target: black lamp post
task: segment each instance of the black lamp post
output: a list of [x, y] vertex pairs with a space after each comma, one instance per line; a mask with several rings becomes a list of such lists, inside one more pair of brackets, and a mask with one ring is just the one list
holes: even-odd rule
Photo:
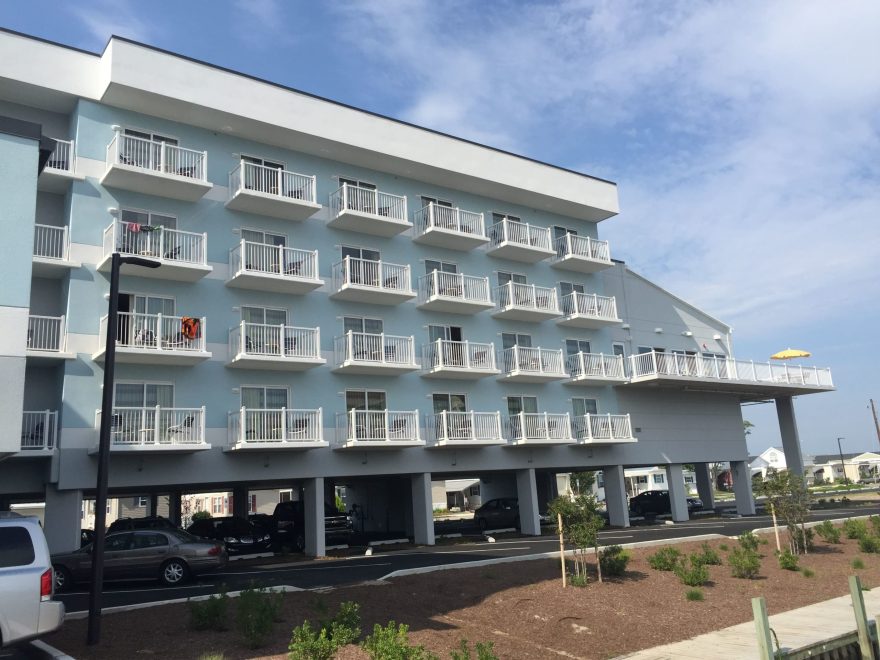
[[839, 454], [844, 485], [847, 485], [849, 482], [845, 470], [844, 456], [842, 451], [841, 440], [845, 439], [845, 437], [838, 437], [837, 441], [839, 449]]
[[111, 258], [110, 295], [106, 337], [103, 387], [99, 441], [95, 512], [95, 533], [92, 548], [91, 582], [87, 636], [87, 644], [96, 645], [100, 639], [101, 600], [103, 583], [106, 510], [108, 495], [108, 476], [114, 381], [118, 320], [118, 301], [120, 268], [122, 264], [130, 264], [150, 268], [157, 268], [161, 265], [158, 261], [132, 256], [122, 256], [114, 251]]

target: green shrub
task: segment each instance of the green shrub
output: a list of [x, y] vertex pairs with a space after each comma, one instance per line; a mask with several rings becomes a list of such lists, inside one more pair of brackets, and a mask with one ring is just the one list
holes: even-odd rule
[[671, 547], [663, 547], [654, 554], [648, 557], [648, 562], [650, 566], [656, 570], [665, 571], [674, 571], [679, 562], [682, 554], [678, 549]]
[[588, 586], [589, 582], [587, 576], [585, 575], [569, 574], [568, 578], [569, 582], [572, 586], [580, 587], [584, 587]]
[[228, 626], [228, 609], [229, 599], [224, 589], [219, 595], [213, 595], [201, 602], [195, 601], [189, 601], [190, 621], [190, 627], [194, 630], [204, 630], [225, 631]]
[[751, 531], [747, 531], [738, 536], [738, 542], [741, 549], [746, 551], [757, 552], [760, 542], [758, 536]]
[[[494, 653], [494, 642], [477, 642], [474, 647], [476, 654], [476, 660], [498, 660], [498, 656]], [[468, 640], [462, 639], [457, 650], [452, 650], [450, 653], [451, 660], [473, 660], [474, 658], [468, 644]]]
[[632, 557], [620, 545], [611, 545], [602, 549], [599, 554], [599, 560], [600, 566], [603, 576], [621, 576], [625, 574], [628, 563]]
[[836, 502], [836, 499], [832, 497], [828, 499], [828, 502], [832, 504]]
[[408, 635], [408, 626], [404, 624], [397, 625], [394, 621], [390, 621], [385, 627], [375, 624], [372, 633], [363, 641], [362, 646], [372, 660], [433, 660], [437, 657], [426, 651], [423, 646], [416, 646], [410, 645]]
[[[310, 621], [306, 620], [301, 626], [294, 628], [289, 646], [289, 660], [328, 660], [333, 657], [339, 648], [354, 642], [360, 637], [360, 606], [356, 603], [349, 600], [340, 604], [339, 609], [334, 618], [328, 621], [322, 621], [319, 625], [319, 630], [312, 628]], [[316, 609], [326, 612], [326, 606], [321, 602], [317, 602]]]
[[840, 543], [841, 530], [835, 526], [830, 521], [826, 520], [813, 528], [815, 532], [821, 539], [827, 543], [836, 544]]
[[798, 571], [798, 563], [799, 559], [798, 556], [793, 554], [790, 550], [787, 549], [777, 555], [780, 568], [791, 571]]
[[698, 561], [704, 565], [721, 565], [722, 563], [721, 557], [718, 554], [707, 542], [702, 542], [700, 553], [695, 553], [692, 557], [692, 561]]
[[701, 562], [699, 555], [692, 555], [689, 562], [683, 560], [675, 567], [675, 573], [684, 585], [694, 587], [702, 586], [709, 580], [709, 572], [707, 566]]
[[704, 601], [704, 596], [703, 592], [699, 589], [688, 589], [685, 593], [686, 600], [691, 601]]
[[273, 593], [264, 589], [249, 588], [241, 591], [238, 600], [236, 616], [238, 629], [246, 645], [251, 648], [257, 648], [265, 644], [273, 625], [279, 614], [278, 605], [279, 601]]
[[719, 549], [722, 551], [726, 552], [729, 550], [729, 546], [725, 543], [723, 543], [719, 545]]
[[869, 521], [873, 530], [875, 536], [880, 536], [880, 516], [876, 515], [872, 515], [869, 517]]
[[846, 496], [842, 496], [840, 502], [845, 505], [846, 505], [850, 503], [852, 501]]
[[735, 548], [729, 555], [728, 560], [731, 570], [733, 576], [738, 578], [747, 579], [752, 579], [756, 577], [760, 569], [760, 557], [756, 551], [743, 548]]
[[843, 524], [843, 529], [844, 533], [848, 539], [860, 539], [868, 536], [868, 528], [865, 520], [861, 519], [846, 519]]
[[875, 554], [880, 552], [880, 538], [871, 536], [866, 536], [858, 539], [859, 550], [864, 553]]
[[817, 503], [820, 505], [825, 505], [826, 503], [826, 499], [824, 498], [818, 498]]
[[206, 511], [198, 511], [192, 514], [191, 519], [193, 522], [204, 519], [210, 519], [212, 516], [210, 512]]
[[865, 568], [864, 561], [859, 557], [853, 559], [851, 563], [851, 567], [855, 570], [861, 570]]
[[806, 578], [811, 578], [815, 576], [815, 572], [812, 570], [808, 568], [803, 568], [801, 571], [802, 575]]

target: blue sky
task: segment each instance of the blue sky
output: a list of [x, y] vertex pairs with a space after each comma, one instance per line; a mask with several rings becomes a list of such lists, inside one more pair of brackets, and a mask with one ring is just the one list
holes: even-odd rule
[[[801, 438], [806, 452], [831, 453], [842, 435], [845, 450], [879, 449], [867, 404], [870, 397], [880, 400], [880, 351], [880, 140], [880, 4], [876, 0], [828, 2], [592, 2], [573, 0], [549, 3], [388, 0], [318, 3], [274, 0], [165, 2], [7, 0], [0, 5], [2, 26], [97, 52], [114, 33], [351, 104], [617, 181], [623, 212], [599, 227], [616, 258], [734, 326], [735, 355], [759, 361], [787, 345], [813, 351], [811, 363], [832, 367], [838, 392], [798, 398], [797, 408]], [[779, 442], [773, 406], [758, 405], [743, 410], [756, 427], [749, 441], [753, 451]]]

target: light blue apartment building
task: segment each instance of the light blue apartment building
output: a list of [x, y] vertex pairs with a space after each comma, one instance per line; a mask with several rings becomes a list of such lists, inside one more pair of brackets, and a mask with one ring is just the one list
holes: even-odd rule
[[294, 488], [306, 500], [308, 553], [324, 554], [323, 505], [334, 486], [346, 486], [347, 505], [359, 504], [367, 531], [404, 533], [419, 543], [434, 543], [430, 481], [467, 475], [482, 479], [483, 497], [518, 496], [522, 532], [540, 534], [539, 511], [553, 493], [556, 473], [601, 468], [611, 524], [628, 525], [624, 467], [665, 465], [675, 520], [688, 518], [681, 465], [692, 462], [703, 501], [712, 505], [708, 463], [730, 461], [740, 513], [754, 512], [740, 402], [776, 399], [788, 466], [802, 465], [791, 396], [834, 389], [828, 369], [753, 362], [734, 355], [730, 327], [642, 277], [618, 260], [598, 229], [619, 211], [616, 184], [410, 125], [116, 37], [97, 55], [5, 31], [0, 37], [0, 182], [4, 194], [0, 348], [7, 393], [0, 404], [0, 508], [18, 501], [46, 501], [46, 532], [54, 551], [78, 546], [81, 501], [94, 495], [111, 254], [117, 252], [157, 261], [158, 269], [125, 266], [121, 280], [110, 467], [111, 495], [168, 495], [178, 519], [182, 493], [231, 490], [238, 512], [245, 511], [248, 490]]

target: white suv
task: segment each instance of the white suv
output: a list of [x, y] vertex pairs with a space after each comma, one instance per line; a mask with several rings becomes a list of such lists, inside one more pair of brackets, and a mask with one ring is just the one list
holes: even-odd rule
[[35, 517], [25, 517], [9, 512], [0, 512], [0, 647], [22, 642], [50, 632], [60, 627], [64, 619], [64, 603], [52, 600], [54, 591], [53, 571], [48, 548], [39, 520]]

